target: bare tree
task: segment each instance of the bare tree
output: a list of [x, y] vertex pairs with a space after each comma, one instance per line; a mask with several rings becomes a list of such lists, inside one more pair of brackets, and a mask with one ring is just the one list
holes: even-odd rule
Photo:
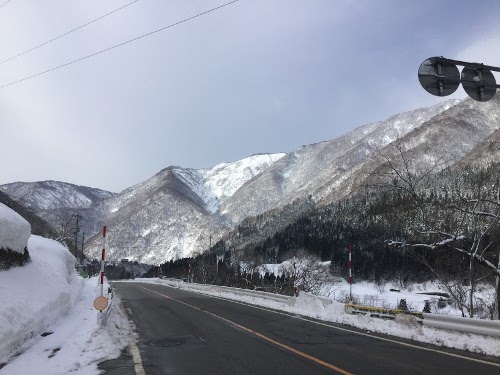
[[485, 173], [479, 173], [479, 182], [473, 198], [468, 198], [459, 185], [455, 186], [454, 194], [458, 203], [446, 207], [452, 215], [458, 214], [459, 219], [456, 223], [455, 233], [436, 229], [426, 230], [438, 226], [433, 219], [429, 221], [426, 213], [424, 189], [426, 183], [440, 170], [450, 162], [444, 156], [448, 153], [444, 150], [440, 156], [428, 163], [417, 166], [416, 160], [412, 158], [400, 142], [394, 145], [394, 151], [385, 153], [377, 149], [374, 154], [380, 165], [374, 177], [379, 177], [375, 185], [389, 187], [394, 190], [403, 192], [412, 198], [416, 208], [420, 214], [419, 234], [426, 237], [428, 241], [421, 243], [398, 241], [389, 241], [389, 245], [403, 249], [414, 249], [413, 257], [429, 268], [443, 282], [442, 274], [431, 265], [421, 251], [426, 250], [450, 249], [469, 258], [468, 277], [469, 283], [467, 293], [469, 298], [466, 303], [463, 298], [464, 292], [461, 282], [451, 283], [447, 280], [444, 284], [447, 290], [452, 294], [462, 310], [466, 308], [470, 317], [474, 317], [475, 263], [483, 265], [496, 275], [495, 289], [496, 293], [494, 318], [499, 320], [500, 310], [500, 250], [498, 250], [498, 264], [485, 256], [491, 253], [498, 244], [494, 235], [500, 233], [500, 189], [497, 185], [495, 200], [490, 199], [484, 194], [486, 180]]
[[[297, 253], [296, 263], [296, 284], [299, 289], [305, 292], [309, 292], [315, 294], [319, 293], [323, 287], [333, 279], [329, 272], [329, 267], [321, 265], [319, 258], [301, 251]], [[290, 275], [294, 275], [293, 266], [291, 263], [287, 270]]]
[[386, 187], [407, 194], [412, 197], [414, 203], [420, 213], [422, 225], [426, 220], [425, 211], [423, 207], [424, 197], [422, 193], [423, 187], [430, 177], [448, 164], [450, 160], [446, 158], [446, 152], [443, 152], [439, 157], [435, 158], [432, 162], [422, 163], [413, 158], [401, 143], [396, 142], [392, 144], [393, 150], [388, 149], [384, 152], [378, 148], [374, 148], [374, 160], [380, 165], [373, 174], [368, 187]]
[[[427, 249], [433, 251], [440, 249], [448, 249], [468, 257], [469, 261], [469, 285], [468, 308], [470, 317], [474, 317], [474, 302], [475, 270], [474, 266], [477, 262], [490, 270], [495, 276], [495, 287], [496, 293], [494, 315], [494, 319], [499, 319], [500, 309], [500, 251], [497, 236], [500, 231], [500, 187], [497, 187], [495, 200], [482, 197], [480, 191], [475, 199], [468, 199], [460, 194], [460, 205], [456, 204], [450, 205], [448, 207], [461, 214], [463, 226], [461, 230], [457, 228], [458, 234], [448, 233], [441, 231], [429, 231], [419, 233], [430, 239], [429, 243], [409, 243], [398, 241], [390, 241], [388, 245], [416, 249]], [[496, 249], [499, 257], [497, 265], [490, 257], [485, 256]], [[426, 264], [436, 275], [437, 273], [427, 262]]]

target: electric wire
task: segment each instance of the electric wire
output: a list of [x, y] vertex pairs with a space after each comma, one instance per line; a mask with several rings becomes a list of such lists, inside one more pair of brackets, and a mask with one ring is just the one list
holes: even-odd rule
[[139, 1], [140, 0], [135, 0], [133, 1], [95, 19], [73, 29], [56, 37], [38, 45], [22, 52], [16, 55], [1, 61], [0, 60], [0, 65], [15, 59], [35, 50], [41, 47], [53, 42], [70, 34], [85, 27], [102, 19], [127, 7]]
[[216, 7], [182, 20], [139, 36], [121, 43], [112, 46], [96, 52], [60, 65], [38, 73], [23, 78], [9, 83], [4, 85], [0, 86], [0, 89], [20, 83], [28, 80], [48, 73], [76, 63], [93, 57], [136, 41], [173, 27], [192, 20], [215, 11], [235, 3], [240, 0], [234, 0]]
[[7, 1], [0, 5], [0, 9], [1, 8], [7, 4], [11, 1], [13, 0], [7, 0]]

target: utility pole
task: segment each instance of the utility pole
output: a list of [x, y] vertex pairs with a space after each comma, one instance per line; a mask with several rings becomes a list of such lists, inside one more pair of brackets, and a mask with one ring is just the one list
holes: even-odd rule
[[[76, 217], [76, 225], [74, 229], [74, 238], [75, 250], [75, 254], [74, 254], [77, 259], [79, 259], [79, 255], [78, 240], [78, 236], [80, 229], [80, 219], [82, 219], [82, 216], [78, 214], [74, 215], [73, 213], [68, 221], [68, 224], [73, 216]], [[82, 240], [82, 258], [83, 256], [83, 238]]]
[[79, 258], [78, 257], [78, 242], [79, 224], [79, 220], [81, 216], [78, 213], [76, 216], [76, 224], [74, 236], [75, 240], [75, 257]]
[[82, 264], [82, 262], [84, 255], [84, 243], [85, 233], [83, 230], [82, 235], [81, 252], [80, 264], [81, 262]]

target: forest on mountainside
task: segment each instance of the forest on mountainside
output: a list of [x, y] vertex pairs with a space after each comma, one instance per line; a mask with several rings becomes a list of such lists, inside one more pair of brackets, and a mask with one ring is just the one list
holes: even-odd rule
[[[261, 288], [273, 285], [276, 292], [292, 293], [292, 275], [259, 275], [254, 268], [260, 264], [279, 263], [292, 258], [294, 253], [298, 256], [313, 256], [322, 261], [331, 261], [330, 274], [336, 277], [348, 278], [348, 245], [353, 246], [353, 274], [355, 280], [365, 280], [380, 283], [397, 280], [403, 287], [406, 283], [438, 279], [445, 283], [452, 280], [467, 285], [478, 280], [494, 285], [496, 274], [491, 265], [498, 265], [500, 225], [498, 221], [500, 213], [498, 164], [491, 164], [485, 168], [468, 166], [458, 170], [448, 168], [436, 174], [404, 178], [392, 178], [381, 184], [376, 178], [348, 199], [313, 209], [311, 202], [297, 201], [285, 209], [246, 220], [224, 239], [215, 244], [209, 251], [193, 258], [167, 262], [150, 272], [168, 277], [189, 278], [194, 281], [253, 288]], [[471, 271], [471, 255], [459, 249], [476, 249], [481, 254], [474, 259], [475, 267]], [[442, 241], [443, 236], [454, 241]], [[257, 233], [266, 233], [260, 239]], [[420, 244], [437, 246], [412, 246]]]

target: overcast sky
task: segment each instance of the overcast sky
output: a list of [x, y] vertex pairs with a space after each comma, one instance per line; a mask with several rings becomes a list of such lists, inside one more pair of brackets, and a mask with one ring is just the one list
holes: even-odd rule
[[[221, 9], [96, 56], [0, 90], [0, 184], [21, 181], [56, 180], [118, 192], [144, 180], [170, 165], [205, 169], [222, 162], [235, 161], [256, 153], [291, 152], [302, 145], [333, 139], [363, 124], [385, 119], [393, 114], [433, 104], [443, 100], [427, 94], [418, 84], [417, 69], [427, 57], [442, 56], [500, 66], [500, 1], [471, 1], [273, 0], [242, 0]], [[140, 0], [109, 16], [23, 56], [0, 64], [0, 86], [66, 63], [177, 22], [225, 3], [221, 0]], [[0, 62], [127, 4], [129, 0], [0, 0]], [[463, 88], [450, 98], [465, 98]]]

